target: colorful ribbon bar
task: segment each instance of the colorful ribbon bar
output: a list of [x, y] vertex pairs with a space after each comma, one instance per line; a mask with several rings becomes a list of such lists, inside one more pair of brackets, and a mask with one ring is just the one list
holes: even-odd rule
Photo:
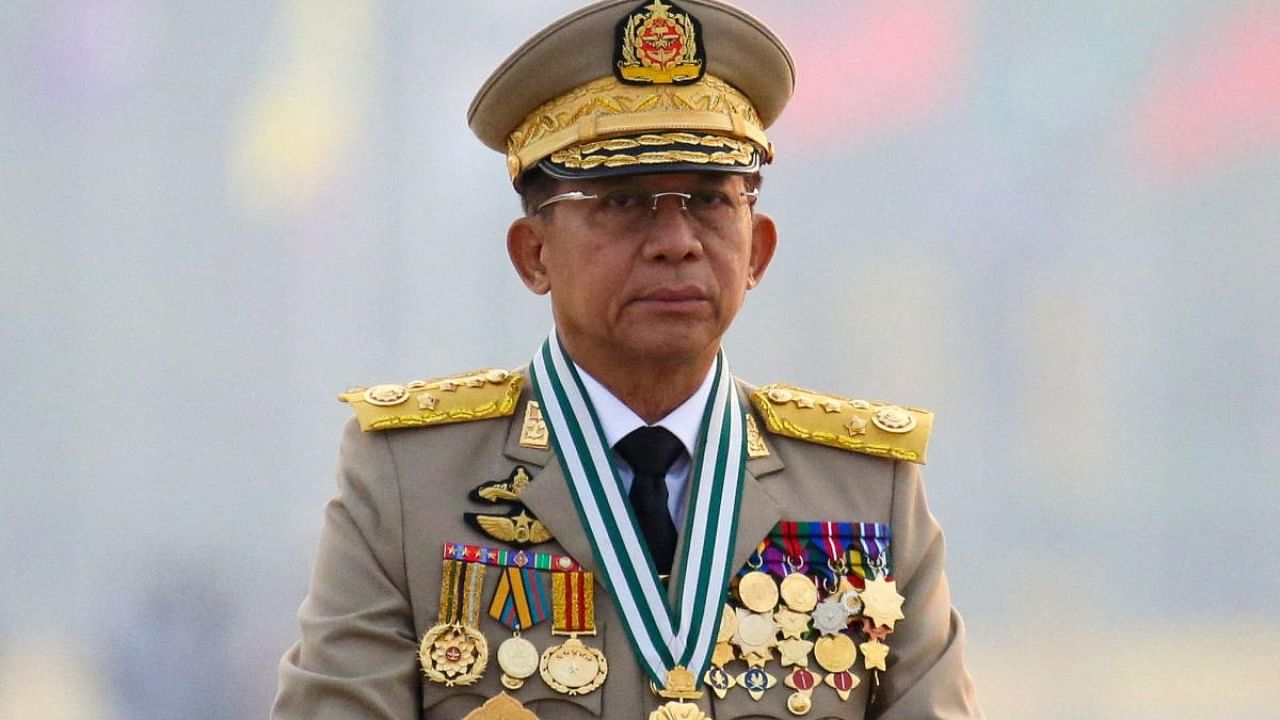
[[524, 550], [499, 549], [460, 543], [444, 543], [442, 557], [446, 560], [454, 560], [497, 567], [527, 568], [559, 572], [572, 572], [581, 570], [581, 566], [569, 556]]
[[464, 624], [473, 628], [477, 625], [479, 617], [479, 600], [483, 584], [485, 566], [469, 564], [453, 560], [446, 560], [442, 573], [442, 585], [439, 603], [439, 621], [443, 624]]
[[553, 620], [553, 634], [592, 634], [596, 633], [594, 614], [594, 594], [593, 575], [589, 572], [556, 572], [552, 576]]
[[781, 521], [762, 542], [757, 554], [765, 569], [776, 577], [783, 577], [791, 572], [801, 571], [811, 575], [821, 575], [835, 581], [834, 568], [842, 568], [846, 576], [857, 585], [867, 577], [875, 577], [878, 570], [890, 569], [889, 552], [892, 535], [890, 525], [883, 523], [861, 523], [814, 521]]
[[527, 629], [544, 620], [551, 611], [551, 599], [546, 585], [545, 574], [533, 568], [506, 567], [502, 571], [500, 579], [489, 609], [489, 615], [514, 631]]

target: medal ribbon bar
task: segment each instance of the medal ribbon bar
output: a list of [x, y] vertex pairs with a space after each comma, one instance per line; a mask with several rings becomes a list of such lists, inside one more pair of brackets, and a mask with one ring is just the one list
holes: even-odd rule
[[447, 560], [455, 560], [498, 567], [532, 568], [541, 570], [565, 572], [580, 570], [581, 566], [577, 562], [567, 555], [521, 550], [502, 549], [459, 543], [444, 543], [442, 557]]
[[501, 572], [498, 586], [490, 605], [489, 615], [512, 630], [527, 629], [545, 620], [550, 611], [552, 603], [548, 594], [544, 577], [540, 571], [530, 568], [505, 567]]
[[560, 635], [574, 635], [579, 634], [594, 635], [596, 631], [594, 619], [594, 592], [593, 575], [589, 572], [568, 572], [552, 574], [552, 594], [553, 618], [552, 633]]

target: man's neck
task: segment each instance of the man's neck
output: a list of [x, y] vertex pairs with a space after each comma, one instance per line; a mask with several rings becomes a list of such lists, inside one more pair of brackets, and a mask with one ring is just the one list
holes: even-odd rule
[[653, 424], [665, 417], [691, 397], [704, 382], [714, 360], [714, 355], [704, 361], [696, 364], [684, 363], [660, 366], [644, 363], [629, 364], [624, 367], [594, 366], [574, 358], [576, 362], [610, 392], [648, 424]]

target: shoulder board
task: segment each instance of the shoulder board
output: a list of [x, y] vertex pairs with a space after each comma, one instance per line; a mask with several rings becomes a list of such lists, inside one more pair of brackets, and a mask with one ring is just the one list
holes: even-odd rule
[[934, 415], [926, 410], [883, 403], [821, 394], [803, 388], [782, 384], [772, 384], [759, 388], [751, 397], [752, 403], [762, 415], [769, 430], [775, 434], [856, 452], [924, 464], [926, 449]]
[[437, 379], [413, 381], [405, 384], [384, 384], [353, 388], [339, 394], [338, 399], [352, 406], [362, 430], [369, 431], [448, 424], [509, 416], [514, 413], [524, 376], [505, 370], [490, 368]]

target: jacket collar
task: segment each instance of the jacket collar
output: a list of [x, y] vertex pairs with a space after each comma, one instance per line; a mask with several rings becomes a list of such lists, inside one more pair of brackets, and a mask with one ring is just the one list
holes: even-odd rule
[[[526, 382], [509, 430], [505, 454], [513, 460], [540, 468], [530, 470], [532, 480], [521, 496], [522, 501], [551, 531], [564, 550], [586, 569], [593, 572], [597, 570], [587, 530], [581, 523], [562, 468], [552, 449], [521, 447], [520, 437], [528, 402], [533, 399], [531, 388]], [[772, 450], [768, 456], [747, 460], [732, 565], [736, 569], [745, 564], [760, 542], [782, 517], [782, 507], [759, 480], [766, 475], [783, 472], [786, 468], [780, 457]], [[748, 397], [754, 388], [739, 381], [736, 385], [742, 407], [753, 413]], [[676, 552], [677, 563], [682, 554], [684, 535]], [[763, 425], [762, 420], [757, 417], [757, 425]], [[785, 476], [776, 479], [785, 481]]]

